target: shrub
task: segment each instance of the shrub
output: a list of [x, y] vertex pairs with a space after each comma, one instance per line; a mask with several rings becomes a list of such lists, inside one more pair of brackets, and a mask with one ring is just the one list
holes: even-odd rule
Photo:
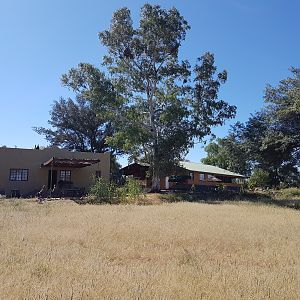
[[93, 185], [90, 190], [90, 195], [93, 196], [89, 202], [94, 203], [111, 203], [109, 204], [117, 203], [119, 199], [117, 191], [117, 186], [113, 183], [103, 178], [98, 178]]
[[118, 192], [119, 200], [121, 203], [137, 203], [141, 198], [145, 196], [143, 192], [142, 188], [139, 182], [140, 181], [134, 180], [136, 179], [129, 178], [123, 186], [118, 188]]
[[125, 187], [127, 190], [127, 194], [130, 199], [135, 200], [135, 201], [140, 199], [142, 195], [143, 196], [144, 196], [142, 188], [139, 182], [136, 180], [130, 178], [130, 179], [126, 181]]
[[251, 188], [251, 189], [256, 187], [265, 188], [268, 186], [269, 180], [269, 173], [261, 169], [255, 169], [253, 173], [249, 179], [248, 184], [249, 188]]
[[98, 178], [95, 182], [93, 186], [91, 187], [89, 195], [92, 196], [88, 199], [87, 203], [102, 203], [117, 204], [121, 203], [124, 204], [137, 203], [144, 195], [140, 183], [136, 180], [132, 179], [128, 179], [123, 186], [119, 187], [113, 182], [108, 181], [103, 178]]

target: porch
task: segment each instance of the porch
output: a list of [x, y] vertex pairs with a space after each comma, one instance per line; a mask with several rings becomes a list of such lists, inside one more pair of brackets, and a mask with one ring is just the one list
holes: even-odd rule
[[[87, 193], [86, 189], [83, 184], [85, 173], [81, 172], [81, 168], [82, 169], [98, 163], [101, 161], [98, 159], [79, 159], [59, 158], [53, 157], [41, 164], [41, 168], [48, 168], [47, 181], [47, 187], [45, 190], [45, 197], [52, 198], [77, 197], [81, 197]], [[101, 176], [101, 172], [97, 170], [93, 176], [97, 177]]]

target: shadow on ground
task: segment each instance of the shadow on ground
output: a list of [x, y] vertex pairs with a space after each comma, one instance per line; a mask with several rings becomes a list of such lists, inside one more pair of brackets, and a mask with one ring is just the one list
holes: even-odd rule
[[300, 210], [300, 200], [288, 199], [275, 199], [271, 196], [266, 194], [251, 192], [244, 192], [240, 193], [228, 191], [216, 191], [212, 192], [208, 192], [188, 193], [172, 193], [164, 195], [161, 195], [161, 200], [165, 202], [175, 202], [182, 201], [202, 203], [217, 205], [224, 203], [224, 201], [243, 202], [249, 202], [258, 203], [290, 208]]

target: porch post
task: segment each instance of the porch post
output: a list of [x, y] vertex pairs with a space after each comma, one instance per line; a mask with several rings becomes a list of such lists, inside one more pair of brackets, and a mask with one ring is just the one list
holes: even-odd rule
[[50, 195], [49, 195], [51, 199], [52, 193], [52, 188], [53, 174], [53, 162], [54, 158], [51, 163], [51, 168], [50, 183]]

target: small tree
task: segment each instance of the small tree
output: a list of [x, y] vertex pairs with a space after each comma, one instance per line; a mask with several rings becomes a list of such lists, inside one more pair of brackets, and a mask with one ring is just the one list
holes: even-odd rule
[[143, 195], [144, 197], [143, 191], [141, 185], [139, 181], [131, 178], [128, 178], [126, 182], [124, 187], [127, 193], [127, 195], [131, 200], [135, 202], [141, 198]]

